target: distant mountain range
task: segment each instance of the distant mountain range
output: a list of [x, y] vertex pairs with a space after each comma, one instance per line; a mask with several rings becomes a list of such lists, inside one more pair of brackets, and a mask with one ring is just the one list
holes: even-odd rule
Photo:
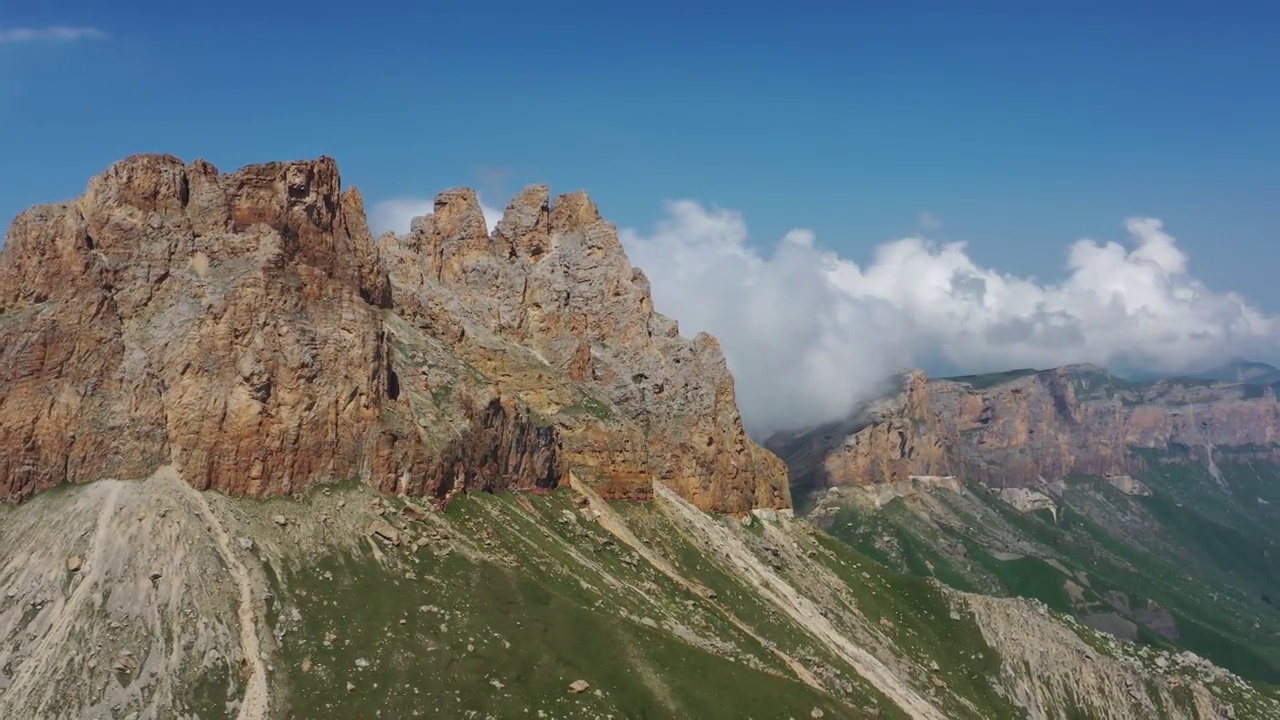
[[901, 391], [866, 405], [845, 420], [770, 438], [765, 444], [788, 464], [794, 501], [811, 522], [892, 568], [972, 592], [1036, 598], [1094, 628], [1148, 647], [1192, 651], [1248, 678], [1270, 684], [1280, 683], [1280, 560], [1280, 401], [1280, 370], [1259, 362], [1235, 361], [1195, 376], [1123, 378], [1095, 365], [1074, 365], [1048, 370], [1020, 370], [938, 379], [916, 372], [903, 376]]
[[1148, 372], [1137, 372], [1119, 373], [1127, 378], [1136, 381], [1151, 381], [1176, 377], [1234, 383], [1269, 384], [1280, 382], [1280, 370], [1270, 364], [1242, 359], [1235, 359], [1218, 366], [1198, 372], [1180, 373], [1174, 376]]

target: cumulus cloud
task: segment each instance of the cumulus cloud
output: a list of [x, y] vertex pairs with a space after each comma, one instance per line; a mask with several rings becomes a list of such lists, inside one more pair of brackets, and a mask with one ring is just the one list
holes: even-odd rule
[[[412, 219], [416, 217], [432, 214], [434, 203], [433, 199], [409, 198], [394, 198], [376, 203], [369, 211], [369, 221], [370, 227], [375, 236], [390, 230], [402, 235], [409, 231]], [[488, 229], [491, 233], [504, 211], [487, 205], [481, 196], [480, 201]]]
[[685, 334], [706, 330], [720, 339], [737, 382], [739, 401], [750, 430], [758, 436], [839, 418], [882, 391], [895, 372], [917, 366], [953, 372], [976, 372], [1088, 362], [1116, 368], [1182, 372], [1204, 368], [1238, 356], [1275, 359], [1280, 349], [1280, 319], [1264, 315], [1236, 293], [1213, 291], [1189, 273], [1188, 258], [1156, 218], [1130, 218], [1123, 223], [1129, 237], [1124, 244], [1083, 239], [1069, 245], [1063, 279], [1045, 283], [979, 266], [967, 255], [965, 243], [937, 243], [923, 237], [909, 237], [880, 245], [864, 266], [822, 247], [811, 231], [794, 229], [766, 253], [749, 246], [747, 227], [740, 214], [687, 201], [668, 202], [665, 215], [650, 231], [623, 230], [621, 236], [632, 261], [649, 275], [658, 309], [678, 319]]
[[109, 37], [106, 33], [96, 28], [90, 27], [55, 26], [41, 28], [12, 28], [0, 26], [0, 43], [39, 42], [67, 42], [88, 39], [97, 39]]

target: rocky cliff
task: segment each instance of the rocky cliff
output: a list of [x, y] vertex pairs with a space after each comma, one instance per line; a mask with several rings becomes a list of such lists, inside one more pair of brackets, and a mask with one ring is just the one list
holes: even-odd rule
[[357, 478], [382, 491], [441, 497], [456, 491], [556, 485], [571, 469], [601, 477], [659, 477], [703, 510], [734, 512], [790, 505], [782, 463], [746, 439], [734, 400], [733, 383], [714, 338], [680, 338], [675, 323], [653, 312], [646, 279], [627, 260], [613, 228], [583, 193], [561, 196], [552, 204], [545, 186], [527, 189], [515, 198], [495, 233], [488, 234], [473, 191], [446, 191], [406, 237], [371, 238], [358, 192], [343, 189], [333, 160], [263, 164], [224, 175], [204, 160], [186, 164], [171, 156], [141, 155], [125, 159], [92, 180], [81, 199], [27, 210], [12, 225], [0, 261], [0, 498], [15, 502], [61, 482], [146, 478], [159, 466], [174, 464], [188, 484], [238, 495], [265, 496], [295, 493], [314, 483]]
[[767, 445], [788, 460], [797, 492], [846, 485], [868, 485], [903, 481], [913, 475], [951, 475], [997, 487], [1017, 487], [1079, 475], [1126, 476], [1142, 460], [1131, 452], [1133, 448], [1154, 448], [1208, 459], [1216, 449], [1228, 448], [1280, 459], [1280, 408], [1273, 385], [1189, 380], [1165, 380], [1149, 383], [1128, 382], [1094, 366], [1078, 365], [1043, 371], [1025, 371], [947, 380], [929, 380], [919, 371], [905, 376], [901, 393], [871, 404], [850, 419], [796, 434], [774, 436]]
[[[741, 511], [756, 507], [789, 507], [784, 465], [747, 438], [736, 405], [733, 383], [717, 340], [705, 333], [688, 340], [680, 335], [676, 322], [654, 311], [648, 279], [628, 262], [615, 230], [585, 193], [564, 194], [552, 201], [547, 186], [532, 186], [515, 196], [492, 234], [488, 233], [477, 197], [471, 190], [451, 190], [438, 195], [432, 215], [417, 220], [407, 237], [385, 236], [381, 241], [397, 303], [407, 317], [423, 320], [451, 339], [453, 350], [472, 359], [477, 347], [514, 346], [527, 350], [539, 363], [591, 392], [584, 409], [620, 421], [611, 434], [566, 432], [566, 450], [576, 465], [610, 483], [623, 477], [653, 474], [700, 507]], [[552, 413], [564, 408], [564, 403], [529, 396], [529, 401]]]

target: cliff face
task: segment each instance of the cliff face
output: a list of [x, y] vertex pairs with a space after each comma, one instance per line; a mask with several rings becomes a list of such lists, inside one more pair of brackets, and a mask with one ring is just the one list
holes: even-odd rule
[[316, 482], [358, 478], [384, 491], [440, 496], [457, 490], [556, 485], [571, 465], [659, 476], [701, 508], [718, 512], [789, 506], [784, 469], [776, 458], [752, 444], [741, 430], [730, 377], [713, 338], [680, 339], [674, 323], [654, 313], [643, 274], [630, 267], [613, 231], [584, 194], [562, 196], [552, 206], [543, 187], [519, 195], [491, 237], [471, 191], [449, 191], [407, 237], [372, 240], [357, 191], [343, 189], [333, 160], [264, 164], [223, 175], [203, 160], [187, 165], [169, 155], [128, 157], [92, 180], [84, 196], [70, 203], [33, 208], [15, 220], [0, 258], [0, 495], [11, 502], [58, 483], [145, 476], [170, 463], [195, 487], [253, 496], [297, 492]]
[[[492, 235], [488, 234], [476, 195], [467, 189], [440, 193], [431, 216], [418, 219], [407, 237], [384, 236], [379, 246], [387, 261], [397, 302], [407, 317], [427, 319], [451, 338], [455, 353], [473, 358], [476, 346], [518, 346], [590, 393], [587, 410], [617, 423], [618, 429], [609, 434], [566, 431], [566, 449], [576, 464], [610, 484], [625, 477], [654, 475], [703, 509], [743, 511], [756, 507], [790, 507], [783, 463], [748, 439], [735, 402], [733, 382], [717, 341], [704, 333], [691, 340], [680, 336], [676, 322], [655, 312], [646, 276], [628, 262], [613, 225], [603, 220], [593, 202], [583, 193], [561, 195], [552, 202], [547, 186], [532, 186], [515, 196]], [[565, 405], [552, 402], [543, 407], [549, 414], [561, 411]]]
[[346, 477], [367, 473], [366, 430], [375, 424], [384, 394], [385, 345], [378, 316], [390, 297], [353, 194], [341, 194], [333, 161], [263, 165], [225, 176], [206, 163], [183, 164], [174, 157], [142, 156], [120, 162], [92, 180], [85, 195], [72, 203], [34, 208], [16, 219], [0, 259], [0, 313], [5, 341], [0, 361], [0, 493], [12, 500], [66, 480], [145, 477], [161, 463], [177, 462], [192, 485], [246, 494], [276, 494], [300, 488], [315, 476]]
[[1211, 448], [1246, 448], [1263, 456], [1280, 458], [1280, 408], [1272, 386], [1172, 380], [1143, 384], [1127, 382], [1093, 366], [1070, 366], [1053, 370], [960, 380], [929, 380], [919, 371], [906, 377], [902, 393], [873, 405], [857, 418], [800, 434], [773, 438], [768, 445], [788, 459], [799, 491], [838, 485], [866, 485], [900, 481], [911, 475], [952, 475], [998, 487], [1031, 485], [1041, 478], [1052, 482], [1072, 474], [1127, 475], [1138, 461], [1129, 448], [1207, 451]]

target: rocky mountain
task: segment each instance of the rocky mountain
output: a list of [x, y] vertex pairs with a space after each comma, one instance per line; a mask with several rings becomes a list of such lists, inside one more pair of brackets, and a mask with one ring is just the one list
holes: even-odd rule
[[1280, 460], [1280, 405], [1272, 385], [1172, 379], [1143, 384], [1124, 380], [1096, 366], [1078, 365], [1044, 371], [1020, 370], [989, 375], [930, 380], [921, 372], [908, 373], [898, 394], [871, 404], [849, 419], [799, 433], [775, 436], [766, 443], [790, 463], [794, 490], [805, 495], [833, 486], [862, 486], [903, 482], [914, 476], [953, 476], [995, 487], [1025, 487], [1061, 481], [1073, 475], [1126, 476], [1144, 467], [1145, 459], [1131, 448], [1178, 452], [1209, 458], [1220, 448], [1248, 450], [1260, 458]]
[[553, 486], [570, 470], [608, 482], [623, 494], [657, 476], [704, 510], [737, 512], [790, 506], [783, 466], [745, 437], [722, 352], [711, 336], [683, 339], [674, 322], [654, 312], [645, 275], [630, 267], [613, 230], [584, 193], [550, 200], [545, 186], [518, 195], [490, 238], [473, 191], [447, 191], [407, 237], [372, 240], [358, 192], [343, 189], [333, 160], [264, 164], [223, 175], [207, 162], [144, 154], [123, 160], [92, 180], [84, 196], [72, 202], [34, 208], [16, 219], [0, 259], [0, 329], [7, 341], [0, 353], [0, 495], [16, 501], [56, 484], [102, 478], [141, 478], [170, 463], [195, 487], [251, 496], [287, 495], [319, 483], [357, 479], [383, 491], [441, 498], [458, 489]]
[[1216, 366], [1201, 370], [1174, 374], [1163, 373], [1142, 369], [1120, 371], [1115, 373], [1134, 382], [1148, 383], [1160, 380], [1205, 380], [1229, 383], [1268, 384], [1280, 383], [1280, 370], [1267, 363], [1237, 358]]
[[1141, 383], [1120, 379], [1095, 366], [1070, 366], [1046, 371], [1019, 370], [989, 375], [932, 380], [917, 372], [904, 377], [901, 392], [868, 405], [860, 414], [841, 423], [772, 438], [767, 444], [788, 462], [797, 499], [812, 521], [893, 568], [973, 592], [1034, 597], [1098, 629], [1147, 646], [1193, 650], [1250, 678], [1280, 683], [1280, 621], [1271, 598], [1280, 597], [1280, 532], [1280, 413], [1274, 385], [1182, 378]]
[[1192, 377], [1231, 383], [1273, 384], [1280, 383], [1280, 369], [1266, 363], [1237, 359], [1211, 369], [1202, 373], [1193, 374]]
[[[1050, 601], [926, 578], [852, 535], [841, 509], [806, 522], [793, 517], [786, 468], [744, 434], [725, 361], [713, 337], [682, 338], [675, 323], [654, 312], [647, 282], [587, 195], [528, 187], [489, 233], [472, 190], [447, 190], [407, 234], [371, 238], [358, 192], [343, 188], [333, 160], [264, 164], [225, 174], [207, 163], [148, 154], [125, 159], [93, 179], [77, 201], [34, 208], [15, 220], [0, 257], [0, 545], [0, 718], [113, 719], [515, 717], [596, 718], [1272, 718], [1280, 713], [1274, 688], [1185, 646], [1139, 645], [1100, 631], [1093, 617]], [[935, 444], [939, 473], [957, 452], [944, 416], [904, 425]], [[905, 395], [916, 418], [939, 412], [925, 387]], [[866, 455], [895, 442], [887, 433]], [[1133, 595], [1134, 612], [1155, 612]], [[883, 475], [897, 466], [867, 461]]]

